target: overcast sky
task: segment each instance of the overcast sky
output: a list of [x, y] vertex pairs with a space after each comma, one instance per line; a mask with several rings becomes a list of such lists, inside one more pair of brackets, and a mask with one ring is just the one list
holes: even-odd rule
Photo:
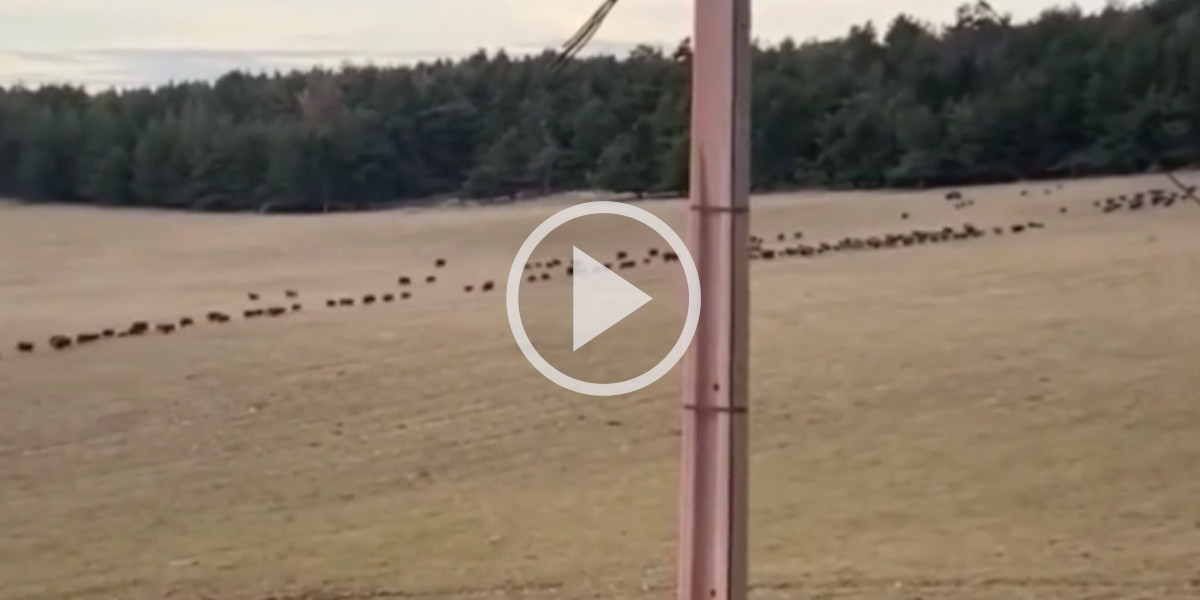
[[[600, 2], [596, 0], [0, 0], [0, 85], [68, 80], [95, 88], [214, 77], [234, 68], [255, 70], [353, 62], [406, 62], [442, 56], [461, 56], [479, 48], [528, 51], [556, 45], [572, 33]], [[901, 11], [938, 24], [949, 21], [959, 0], [754, 0], [754, 35], [761, 39], [829, 37], [844, 33], [851, 25], [873, 20], [882, 26]], [[599, 34], [593, 47], [616, 52], [637, 44], [670, 45], [688, 35], [692, 0], [621, 0]], [[993, 0], [993, 6], [1023, 21], [1050, 6], [1065, 4], [1048, 0]], [[1075, 4], [1088, 11], [1101, 8], [1106, 0], [1075, 0]]]

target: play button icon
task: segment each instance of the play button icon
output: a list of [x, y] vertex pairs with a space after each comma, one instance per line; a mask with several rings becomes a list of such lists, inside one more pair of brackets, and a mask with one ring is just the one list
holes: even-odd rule
[[573, 246], [573, 261], [575, 274], [572, 292], [572, 322], [573, 352], [649, 302], [651, 297], [578, 248]]
[[[536, 227], [519, 249], [510, 269], [506, 291], [506, 308], [510, 327], [519, 348], [529, 362], [542, 374], [561, 387], [583, 394], [595, 396], [612, 396], [630, 393], [651, 384], [667, 373], [685, 354], [697, 329], [701, 305], [699, 276], [695, 264], [682, 238], [664, 222], [646, 210], [626, 203], [607, 201], [594, 201], [571, 206], [556, 213]], [[568, 222], [591, 215], [616, 215], [633, 219], [652, 229], [669, 244], [683, 269], [688, 291], [687, 311], [681, 333], [666, 356], [649, 370], [628, 380], [610, 383], [588, 382], [569, 376], [548, 363], [532, 344], [524, 328], [519, 307], [519, 294], [525, 267], [537, 246], [553, 231]], [[572, 352], [576, 351], [651, 301], [650, 296], [577, 247], [573, 246], [572, 316]]]

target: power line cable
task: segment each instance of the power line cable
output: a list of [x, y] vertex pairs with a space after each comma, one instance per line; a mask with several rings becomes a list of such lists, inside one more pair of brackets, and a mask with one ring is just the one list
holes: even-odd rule
[[563, 45], [551, 68], [555, 72], [561, 71], [563, 67], [576, 57], [579, 53], [592, 39], [617, 2], [619, 0], [603, 0], [603, 2], [587, 20]]

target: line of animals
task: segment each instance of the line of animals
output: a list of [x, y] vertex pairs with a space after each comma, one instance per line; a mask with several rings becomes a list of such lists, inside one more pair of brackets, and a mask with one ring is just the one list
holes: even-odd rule
[[[834, 242], [800, 243], [767, 247], [765, 238], [752, 235], [750, 239], [750, 259], [767, 261], [788, 257], [813, 257], [835, 252], [888, 249], [986, 237], [989, 231], [995, 236], [1021, 233], [1046, 227], [1043, 222], [1031, 222], [983, 228], [967, 223], [958, 228], [921, 229], [863, 237], [846, 237]], [[73, 335], [56, 334], [47, 338], [47, 347], [59, 351], [115, 338], [140, 337], [154, 333], [168, 335], [196, 326], [199, 320], [186, 316], [163, 322], [135, 321], [121, 330], [110, 328]], [[1193, 185], [1180, 192], [1154, 189], [1095, 200], [1091, 205], [1107, 214], [1123, 209], [1135, 211], [1148, 207], [1171, 207], [1196, 191]], [[329, 298], [323, 303], [328, 309], [410, 300], [416, 279], [403, 274], [395, 281], [402, 291]], [[616, 253], [614, 261], [602, 263], [609, 269], [626, 270], [658, 262], [666, 264], [679, 262], [677, 253], [650, 248], [638, 259], [623, 250]], [[284, 290], [284, 304], [248, 308], [241, 311], [242, 319], [276, 318], [303, 311], [304, 307], [297, 290]], [[552, 280], [552, 271], [565, 267], [562, 272], [567, 277], [575, 276], [575, 265], [566, 264], [561, 258], [528, 262], [524, 267], [527, 283]], [[944, 197], [958, 209], [973, 206], [975, 200], [963, 198], [961, 192], [951, 191]], [[235, 317], [226, 312], [210, 311], [203, 318], [209, 324], [231, 323]], [[478, 284], [464, 284], [463, 293], [495, 291], [496, 281], [488, 280]], [[22, 340], [14, 344], [18, 354], [33, 354], [38, 346], [34, 341]], [[803, 231], [777, 233], [775, 242], [804, 240]], [[263, 301], [262, 294], [251, 292], [246, 295], [251, 303]], [[447, 259], [439, 258], [433, 263], [436, 270], [447, 267]], [[426, 285], [438, 283], [437, 276], [430, 274], [423, 279]], [[910, 219], [910, 213], [900, 214], [902, 220]], [[1058, 210], [1062, 215], [1068, 212], [1064, 205]], [[1053, 191], [1045, 189], [1047, 196]]]
[[[84, 332], [73, 336], [60, 334], [49, 336], [46, 345], [52, 349], [61, 351], [77, 346], [87, 346], [106, 339], [140, 337], [153, 333], [168, 335], [198, 325], [198, 319], [188, 316], [155, 323], [147, 321], [134, 321], [121, 330], [107, 328], [97, 332]], [[241, 314], [243, 319], [276, 318], [303, 311], [304, 306], [300, 301], [300, 292], [288, 289], [281, 294], [287, 300], [284, 304], [242, 309]], [[379, 302], [389, 303], [401, 299], [409, 299], [413, 295], [408, 290], [397, 293], [367, 294], [361, 297], [361, 304], [370, 305]], [[209, 311], [203, 319], [210, 324], [224, 324], [232, 322], [235, 317], [229, 313], [218, 311]], [[328, 298], [324, 304], [329, 307], [354, 306], [360, 299], [353, 297]], [[39, 346], [29, 339], [16, 342], [15, 349], [19, 354], [33, 354]], [[264, 299], [258, 292], [248, 292], [247, 297], [250, 302], [257, 303]], [[398, 283], [403, 287], [411, 285], [411, 277], [400, 277]], [[435, 268], [446, 267], [447, 261], [440, 258], [435, 261]], [[433, 274], [425, 278], [426, 283], [434, 283], [438, 280]], [[490, 289], [494, 284], [487, 282], [484, 289]]]
[[1189, 186], [1182, 192], [1153, 189], [1128, 195], [1124, 194], [1093, 201], [1093, 207], [1099, 209], [1104, 213], [1110, 213], [1125, 209], [1131, 211], [1136, 211], [1148, 207], [1170, 207], [1194, 194], [1196, 190], [1196, 186]]
[[[752, 238], [750, 260], [772, 260], [782, 257], [810, 257], [817, 256], [830, 252], [891, 249], [910, 246], [979, 238], [984, 237], [988, 231], [966, 222], [960, 229], [948, 226], [936, 229], [913, 230], [908, 232], [890, 233], [865, 237], [846, 237], [834, 242], [821, 242], [815, 245], [801, 244], [790, 246], [768, 248], [764, 247], [762, 238]], [[1045, 228], [1045, 223], [1034, 221], [1006, 226], [997, 226], [990, 228], [994, 235], [1015, 234]]]

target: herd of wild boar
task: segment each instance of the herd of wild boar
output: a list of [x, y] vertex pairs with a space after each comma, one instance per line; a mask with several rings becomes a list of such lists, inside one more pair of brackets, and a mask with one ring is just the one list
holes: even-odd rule
[[[863, 237], [845, 237], [835, 240], [809, 241], [801, 231], [779, 232], [771, 240], [755, 235], [750, 238], [750, 259], [757, 261], [770, 261], [786, 259], [809, 259], [828, 254], [903, 248], [932, 244], [942, 244], [994, 236], [1009, 236], [1046, 228], [1039, 220], [1001, 225], [977, 226], [971, 223], [928, 229], [913, 228]], [[107, 327], [71, 334], [55, 333], [44, 339], [44, 346], [55, 352], [95, 344], [109, 340], [153, 335], [171, 335], [202, 324], [215, 325], [229, 324], [236, 320], [273, 319], [300, 312], [304, 309], [300, 291], [289, 289], [275, 294], [275, 302], [267, 302], [263, 293], [247, 292], [248, 306], [239, 312], [210, 311], [200, 318], [181, 316], [167, 320], [136, 320], [122, 327]], [[1195, 199], [1195, 186], [1174, 191], [1155, 189], [1093, 200], [1092, 207], [1105, 214], [1171, 207], [1188, 199]], [[398, 275], [392, 291], [324, 298], [323, 306], [332, 309], [365, 305], [400, 303], [413, 298], [422, 279], [426, 287], [438, 283], [437, 275], [429, 274], [422, 278], [409, 275]], [[673, 252], [650, 248], [637, 257], [624, 250], [617, 251], [612, 261], [603, 264], [608, 269], [625, 270], [678, 261], [679, 257]], [[566, 277], [574, 276], [576, 267], [559, 258], [527, 262], [525, 281], [531, 284], [551, 281], [556, 274]], [[959, 191], [951, 191], [944, 196], [956, 211], [969, 208], [976, 203]], [[496, 281], [488, 280], [461, 285], [463, 293], [487, 293], [496, 290]], [[12, 347], [17, 354], [33, 354], [43, 346], [36, 339], [17, 340]], [[439, 257], [433, 264], [435, 271], [447, 268], [448, 260]], [[907, 212], [901, 212], [898, 219], [906, 222], [912, 216]], [[1044, 188], [1043, 195], [1052, 195], [1056, 188]], [[1058, 213], [1068, 214], [1067, 206], [1059, 206]], [[1022, 190], [1022, 197], [1031, 194], [1030, 190]]]

